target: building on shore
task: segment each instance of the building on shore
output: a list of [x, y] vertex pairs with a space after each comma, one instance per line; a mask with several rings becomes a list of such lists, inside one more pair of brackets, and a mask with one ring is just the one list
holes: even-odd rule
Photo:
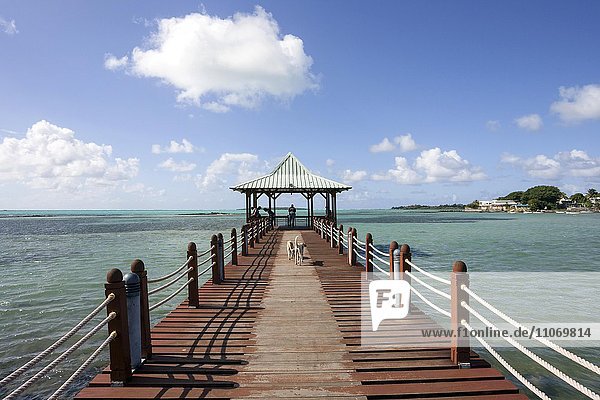
[[479, 210], [483, 211], [494, 212], [522, 212], [529, 211], [529, 206], [519, 203], [513, 200], [496, 200], [479, 200]]

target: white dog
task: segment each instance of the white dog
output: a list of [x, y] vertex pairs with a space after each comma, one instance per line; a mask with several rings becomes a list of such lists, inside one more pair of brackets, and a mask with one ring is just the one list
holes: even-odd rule
[[299, 236], [296, 236], [294, 241], [288, 241], [287, 246], [288, 260], [294, 259], [296, 265], [302, 265], [304, 256], [304, 249], [307, 247], [305, 243], [301, 242], [298, 242]]

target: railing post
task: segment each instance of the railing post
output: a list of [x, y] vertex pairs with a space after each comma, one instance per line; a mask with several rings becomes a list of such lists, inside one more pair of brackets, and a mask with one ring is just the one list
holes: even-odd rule
[[356, 262], [357, 258], [354, 249], [355, 246], [354, 241], [355, 236], [356, 238], [357, 232], [355, 228], [350, 228], [349, 231], [348, 235], [349, 249], [349, 264], [353, 266], [356, 266]]
[[338, 253], [339, 255], [343, 255], [343, 234], [344, 234], [343, 230], [344, 228], [342, 224], [340, 224], [338, 234]]
[[365, 244], [365, 272], [370, 273], [368, 272], [373, 272], [373, 260], [372, 251], [370, 247], [372, 245], [373, 241], [371, 233], [367, 233], [366, 235]]
[[199, 308], [199, 294], [198, 271], [197, 246], [194, 242], [189, 242], [187, 249], [187, 256], [186, 260], [192, 257], [192, 259], [188, 264], [188, 269], [191, 268], [193, 269], [188, 272], [188, 280], [193, 279], [188, 286], [188, 307], [192, 307]]
[[237, 235], [236, 229], [232, 227], [231, 234], [231, 246], [232, 250], [231, 261], [232, 265], [238, 265], [238, 259], [237, 261], [238, 256]]
[[400, 278], [406, 281], [410, 284], [412, 279], [404, 272], [411, 272], [411, 266], [405, 260], [411, 261], [411, 252], [409, 244], [404, 244], [400, 246]]
[[249, 225], [245, 224], [242, 227], [242, 256], [247, 256], [248, 254], [248, 226]]
[[249, 231], [250, 238], [249, 236], [249, 243], [251, 248], [254, 248], [255, 242], [256, 232], [255, 225], [254, 221], [251, 221]]
[[[464, 331], [461, 321], [469, 322], [469, 312], [460, 304], [464, 302], [468, 305], [469, 297], [461, 287], [462, 285], [469, 286], [469, 279], [466, 264], [462, 261], [454, 261], [451, 277], [451, 286], [450, 290], [451, 300], [451, 328], [455, 332]], [[462, 368], [470, 368], [470, 345], [468, 335], [456, 335], [452, 338], [451, 345], [451, 361]]]
[[108, 322], [108, 330], [109, 334], [114, 331], [118, 334], [110, 344], [110, 377], [112, 382], [125, 382], [131, 378], [131, 365], [127, 311], [127, 303], [125, 289], [122, 272], [117, 269], [111, 269], [107, 275], [107, 282], [105, 285], [105, 295], [108, 296], [112, 292], [116, 298], [107, 305], [107, 315], [112, 312], [116, 312], [116, 317]]
[[147, 272], [145, 269], [144, 263], [139, 259], [135, 259], [131, 264], [130, 271], [137, 274], [140, 279], [140, 313], [141, 335], [141, 356], [146, 359], [150, 359], [152, 356], [152, 350], [150, 330], [150, 323], [149, 304], [148, 291]]
[[217, 235], [212, 235], [210, 245], [211, 249], [212, 279], [213, 284], [221, 284], [219, 269], [219, 258], [218, 243], [218, 239]]
[[[393, 279], [400, 279], [394, 277], [394, 272], [396, 271], [394, 268], [395, 259], [394, 256], [394, 251], [399, 247], [397, 242], [396, 241], [392, 241], [390, 242], [389, 251], [389, 256], [390, 274], [390, 278]], [[399, 253], [398, 251], [398, 255], [399, 257]], [[398, 264], [398, 268], [399, 270], [399, 266]]]
[[132, 369], [136, 369], [141, 363], [141, 329], [140, 306], [140, 280], [137, 274], [133, 273], [127, 273], [123, 278], [125, 288], [127, 303], [127, 318], [129, 334], [130, 354], [130, 361]]
[[320, 226], [321, 224], [321, 235], [322, 239], [326, 240], [326, 235], [325, 222], [326, 221], [322, 220]]
[[399, 280], [401, 276], [400, 271], [400, 264], [401, 256], [400, 249], [396, 248], [393, 250], [389, 249], [392, 253], [390, 267], [391, 265], [391, 271], [390, 275], [391, 279], [395, 280]]
[[330, 222], [329, 224], [329, 228], [330, 244], [331, 248], [334, 248], [335, 246], [335, 241], [333, 233], [333, 229], [334, 225], [333, 222]]
[[261, 236], [260, 233], [260, 219], [254, 221], [255, 233], [255, 238], [254, 242], [256, 243], [260, 243]]
[[224, 247], [224, 238], [222, 234], [223, 233], [218, 233], [217, 237], [218, 259], [219, 273], [220, 281], [224, 281], [225, 279], [225, 273], [224, 266], [225, 268]]

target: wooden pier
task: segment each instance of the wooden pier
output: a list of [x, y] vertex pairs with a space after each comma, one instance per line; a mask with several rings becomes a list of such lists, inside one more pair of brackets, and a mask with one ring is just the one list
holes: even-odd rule
[[[378, 349], [365, 350], [360, 348], [360, 297], [362, 268], [348, 265], [348, 256], [341, 254], [314, 231], [272, 230], [253, 248], [248, 248], [246, 256], [238, 255], [237, 265], [226, 265], [224, 282], [214, 285], [211, 279], [199, 288], [199, 307], [189, 307], [186, 299], [151, 330], [152, 356], [136, 369], [130, 379], [122, 386], [111, 386], [110, 369], [106, 369], [77, 394], [78, 399], [161, 399], [196, 398], [240, 399], [244, 398], [317, 399], [385, 399], [389, 398], [432, 399], [467, 398], [475, 400], [492, 399], [527, 399], [510, 381], [471, 351], [471, 368], [460, 368], [450, 358], [450, 348], [410, 348], [398, 350]], [[287, 258], [286, 243], [297, 235], [307, 244], [304, 265], [298, 266]], [[415, 309], [408, 318], [433, 323], [425, 314]]]

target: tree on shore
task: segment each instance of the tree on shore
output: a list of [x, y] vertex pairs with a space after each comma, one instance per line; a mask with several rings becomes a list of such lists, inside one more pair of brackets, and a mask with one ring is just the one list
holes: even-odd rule
[[557, 203], [565, 195], [556, 186], [540, 185], [539, 186], [535, 186], [528, 189], [523, 193], [522, 201], [527, 203], [532, 210], [555, 209], [557, 208]]
[[523, 198], [524, 192], [522, 191], [514, 191], [503, 197], [498, 198], [498, 200], [511, 200], [515, 201], [519, 203], [523, 203]]
[[581, 205], [585, 205], [586, 203], [586, 196], [581, 193], [574, 193], [570, 198], [571, 201], [575, 204]]

